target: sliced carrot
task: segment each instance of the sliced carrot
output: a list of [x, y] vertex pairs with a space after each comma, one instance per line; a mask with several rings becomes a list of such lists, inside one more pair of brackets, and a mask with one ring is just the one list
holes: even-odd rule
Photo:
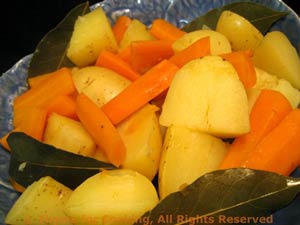
[[220, 55], [222, 58], [230, 62], [238, 73], [239, 77], [245, 88], [250, 88], [254, 86], [256, 82], [256, 76], [255, 67], [251, 57], [252, 57], [253, 53], [253, 52], [249, 50], [247, 51], [238, 51]]
[[163, 60], [163, 61], [156, 65], [137, 80], [133, 82], [118, 95], [110, 101], [103, 106], [102, 105], [102, 109], [112, 122], [113, 124], [117, 124], [123, 120], [143, 106], [148, 102], [160, 94], [168, 88], [174, 76], [178, 69], [178, 67], [172, 63], [167, 60]]
[[28, 81], [30, 88], [31, 88], [35, 87], [39, 85], [50, 77], [51, 77], [51, 75], [55, 74], [53, 73], [46, 73], [48, 74], [43, 74], [38, 76], [29, 78]]
[[72, 78], [70, 69], [66, 68], [63, 68], [58, 70], [47, 79], [39, 85], [35, 87], [30, 89], [21, 95], [17, 97], [14, 101], [14, 109], [26, 107], [31, 106], [40, 107], [44, 107], [54, 98], [60, 95], [70, 95], [76, 91]]
[[151, 28], [150, 29], [150, 33], [157, 38], [161, 40], [164, 40], [173, 42], [184, 35], [186, 32], [183, 31], [178, 28], [174, 25], [163, 19], [155, 19], [152, 24]]
[[45, 108], [47, 110], [48, 116], [52, 113], [56, 113], [73, 119], [79, 119], [77, 118], [76, 109], [76, 101], [74, 97], [73, 96], [65, 95], [60, 95], [52, 100]]
[[179, 67], [181, 67], [191, 60], [199, 58], [211, 54], [210, 45], [210, 38], [208, 37], [204, 37], [195, 42], [191, 45], [183, 50], [176, 53], [169, 59], [169, 61], [175, 64]]
[[14, 130], [10, 132], [1, 139], [1, 144], [9, 150], [9, 147], [6, 140], [9, 134], [16, 131], [23, 132], [28, 135], [40, 141], [42, 140], [43, 135], [46, 122], [47, 115], [47, 111], [44, 109], [39, 108], [35, 107], [29, 107], [27, 108], [23, 108], [22, 120]]
[[132, 21], [128, 16], [123, 15], [123, 16], [118, 17], [118, 18], [112, 28], [114, 35], [116, 39], [117, 43], [120, 43], [122, 39], [125, 32]]
[[110, 162], [117, 166], [121, 165], [125, 159], [126, 153], [126, 149], [124, 144], [118, 132], [114, 126], [107, 117], [103, 111], [84, 94], [79, 94], [77, 98], [76, 105], [76, 111], [79, 118], [83, 125], [90, 134], [94, 140], [97, 145], [104, 151], [107, 157]]
[[131, 63], [131, 45], [130, 45], [126, 47], [118, 53], [118, 55], [121, 59], [122, 57], [122, 60], [129, 64]]
[[293, 109], [279, 124], [279, 125], [272, 130], [256, 147], [253, 151], [251, 151], [247, 158], [241, 165], [243, 167], [262, 170], [269, 171], [281, 174], [287, 176], [295, 169], [297, 168], [300, 158], [300, 140], [299, 136], [300, 132], [300, 109]]
[[250, 114], [250, 125], [251, 129], [249, 133], [236, 138], [232, 144], [229, 148], [227, 153], [220, 166], [221, 169], [225, 169], [229, 168], [240, 167], [242, 162], [246, 159], [248, 155], [267, 134], [279, 124], [288, 113], [292, 111], [291, 105], [287, 99], [279, 92], [272, 90], [263, 89], [261, 92], [253, 107], [253, 108]]
[[171, 57], [174, 53], [172, 47], [172, 42], [168, 41], [160, 40], [152, 40], [148, 41], [140, 41], [132, 42], [131, 45], [131, 64], [133, 69], [138, 72], [142, 74], [144, 73], [152, 67], [164, 59], [167, 59]]
[[140, 74], [134, 71], [129, 64], [124, 61], [120, 56], [110, 52], [106, 50], [105, 50], [100, 53], [96, 62], [96, 66], [101, 66], [112, 70], [123, 76], [128, 79], [132, 81], [133, 81], [139, 78], [140, 76]]

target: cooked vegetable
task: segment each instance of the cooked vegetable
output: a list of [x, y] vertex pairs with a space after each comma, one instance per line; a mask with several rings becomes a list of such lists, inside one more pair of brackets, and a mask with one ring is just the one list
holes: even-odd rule
[[160, 164], [159, 175], [159, 188], [160, 198], [162, 199], [171, 193], [181, 190], [201, 176], [208, 172], [218, 169], [218, 166], [225, 155], [226, 151], [226, 145], [222, 140], [205, 133], [189, 129], [184, 127], [170, 126], [167, 130], [164, 142]]
[[275, 75], [280, 78], [283, 78], [290, 82], [292, 85], [298, 89], [300, 88], [300, 59], [295, 48], [292, 45], [286, 36], [282, 32], [278, 31], [273, 31], [268, 33], [267, 33], [260, 45], [255, 50], [253, 59], [256, 66], [266, 71], [271, 74]]
[[28, 83], [30, 88], [32, 88], [37, 86], [46, 80], [51, 76], [54, 74], [55, 74], [55, 72], [51, 72], [51, 73], [44, 74], [33, 77], [28, 78]]
[[235, 52], [224, 54], [221, 55], [222, 58], [230, 62], [233, 66], [237, 72], [238, 75], [245, 88], [250, 88], [254, 86], [256, 82], [256, 73], [254, 65], [251, 56], [252, 58], [253, 52], [251, 51], [235, 51]]
[[73, 153], [91, 157], [96, 149], [96, 145], [92, 138], [82, 125], [81, 123], [77, 121], [64, 116], [58, 115], [60, 114], [52, 113], [48, 119], [47, 124], [45, 131], [43, 142], [47, 144], [52, 145], [57, 148], [68, 151]]
[[172, 42], [168, 41], [160, 40], [152, 40], [148, 41], [136, 41], [131, 43], [131, 48], [130, 58], [131, 64], [135, 71], [137, 71], [142, 74], [144, 73], [152, 67], [157, 64], [164, 59], [167, 59], [173, 55]]
[[78, 119], [76, 114], [76, 110], [75, 96], [66, 95], [62, 95], [55, 98], [45, 107], [47, 111], [48, 115], [48, 117], [51, 113], [55, 113], [74, 119]]
[[72, 76], [75, 85], [78, 93], [83, 93], [89, 97], [92, 101], [100, 107], [102, 106], [116, 96], [130, 84], [130, 81], [113, 71], [109, 69], [101, 67], [95, 66], [90, 66], [78, 70], [74, 70]]
[[233, 137], [247, 133], [250, 129], [249, 121], [247, 96], [244, 88], [233, 66], [228, 62], [223, 60], [218, 56], [207, 56], [200, 59], [196, 59], [188, 63], [179, 70], [173, 80], [168, 91], [162, 110], [160, 121], [161, 125], [168, 127], [172, 125], [178, 126], [182, 126], [208, 133], [216, 136], [225, 137]]
[[242, 167], [263, 170], [277, 173], [288, 176], [295, 169], [299, 166], [300, 157], [300, 153], [299, 149], [300, 143], [299, 135], [300, 131], [300, 109], [294, 109], [265, 137], [261, 141], [248, 155], [246, 159], [241, 163]]
[[122, 39], [124, 34], [132, 21], [132, 19], [127, 16], [123, 15], [119, 17], [118, 18], [112, 28], [115, 38], [118, 44], [120, 43]]
[[102, 50], [109, 50], [113, 52], [117, 52], [117, 44], [109, 21], [101, 7], [98, 8], [83, 16], [78, 17], [75, 23], [74, 30], [70, 41], [68, 50], [67, 51], [67, 55], [72, 62], [78, 66], [83, 67], [95, 63], [96, 60], [99, 54]]
[[175, 53], [169, 60], [171, 62], [175, 64], [179, 67], [181, 67], [185, 65], [188, 62], [194, 59], [200, 58], [204, 56], [210, 55], [211, 50], [210, 49], [210, 39], [209, 37], [205, 37], [196, 41], [192, 44], [186, 48], [182, 50]]
[[93, 220], [93, 224], [129, 225], [134, 223], [142, 214], [151, 209], [159, 202], [156, 191], [152, 183], [145, 177], [137, 172], [126, 169], [120, 169], [118, 170], [104, 171], [88, 179], [75, 189], [69, 199], [66, 205], [65, 210], [68, 216], [76, 223], [73, 224], [88, 224], [88, 220], [92, 218]]
[[177, 52], [182, 50], [186, 48], [198, 40], [205, 37], [209, 37], [210, 39], [211, 55], [216, 55], [223, 54], [231, 52], [231, 47], [230, 43], [226, 37], [222, 34], [218, 32], [211, 30], [199, 30], [184, 34], [181, 38], [177, 39], [173, 44], [173, 48], [174, 52]]
[[163, 19], [155, 19], [154, 21], [153, 19], [152, 25], [149, 31], [150, 31], [150, 33], [158, 39], [163, 40], [169, 41], [173, 42], [184, 35], [186, 32], [183, 31], [179, 29], [175, 26], [167, 21]]
[[48, 79], [47, 79], [36, 87], [30, 89], [24, 93], [14, 99], [14, 110], [17, 110], [21, 108], [30, 106], [31, 107], [44, 107], [48, 105], [50, 101], [51, 101], [56, 97], [62, 95], [68, 95], [73, 94], [76, 90], [72, 78], [70, 69], [66, 68], [62, 68], [54, 72]]
[[118, 125], [117, 129], [125, 145], [126, 149], [126, 156], [124, 161], [122, 165], [123, 168], [131, 169], [136, 171], [144, 175], [150, 180], [152, 180], [158, 171], [160, 156], [162, 145], [162, 137], [158, 120], [156, 113], [158, 109], [155, 105], [146, 104], [145, 106], [130, 116]]
[[174, 76], [178, 69], [176, 65], [166, 60], [164, 60], [158, 64], [151, 69], [145, 74], [135, 81], [114, 98], [103, 106], [102, 109], [112, 122], [113, 124], [117, 124], [139, 109], [151, 100], [160, 94], [168, 88]]
[[300, 100], [300, 91], [291, 85], [292, 84], [285, 79], [276, 77], [276, 76], [270, 74], [265, 71], [258, 68], [256, 68], [256, 74], [257, 80], [255, 85], [253, 88], [261, 90], [262, 89], [270, 89], [278, 91], [286, 97], [289, 101], [293, 108], [294, 108], [298, 107]]
[[18, 199], [13, 206], [7, 215], [5, 220], [5, 224], [22, 225], [26, 224], [35, 225], [58, 224], [71, 225], [72, 223], [70, 219], [69, 219], [64, 212], [64, 208], [67, 201], [71, 195], [72, 190], [48, 176], [42, 178], [30, 185]]
[[259, 96], [256, 101], [251, 112], [250, 117], [250, 132], [246, 134], [236, 138], [230, 147], [225, 157], [220, 166], [221, 169], [225, 169], [229, 168], [240, 167], [243, 162], [248, 159], [248, 155], [252, 152], [263, 138], [275, 128], [288, 113], [292, 111], [292, 107], [286, 98], [280, 93], [276, 91], [266, 89], [261, 91]]
[[108, 51], [102, 51], [99, 55], [97, 60], [96, 62], [96, 66], [104, 67], [108, 69], [112, 70], [130, 80], [133, 81], [139, 78], [140, 76], [140, 74], [133, 70], [131, 66], [126, 62], [118, 55], [110, 52]]
[[233, 51], [249, 50], [255, 50], [262, 40], [264, 35], [253, 25], [252, 25], [250, 21], [243, 17], [238, 14], [231, 11], [226, 10], [223, 11], [218, 20], [216, 31], [221, 33], [226, 36], [231, 44]]
[[76, 105], [76, 111], [79, 118], [81, 122], [85, 128], [89, 133], [94, 140], [97, 145], [104, 151], [109, 161], [116, 166], [120, 166], [124, 162], [126, 155], [126, 148], [119, 134], [116, 129], [102, 110], [85, 95], [80, 93], [77, 98]]
[[136, 41], [153, 40], [155, 39], [149, 32], [147, 28], [143, 23], [136, 19], [133, 19], [131, 23], [129, 25], [124, 34], [119, 46], [119, 51], [122, 51], [128, 47], [129, 47], [132, 42]]

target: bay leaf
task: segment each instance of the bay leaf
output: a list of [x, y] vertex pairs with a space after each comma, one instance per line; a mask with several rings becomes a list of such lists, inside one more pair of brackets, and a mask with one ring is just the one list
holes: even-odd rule
[[75, 188], [85, 180], [91, 176], [105, 169], [114, 169], [115, 167], [111, 164], [99, 161], [92, 158], [86, 157], [68, 152], [40, 142], [25, 134], [20, 132], [12, 132], [8, 138], [8, 143], [12, 151], [11, 156], [9, 170], [9, 176], [19, 184], [26, 187], [43, 176], [50, 176], [69, 187], [73, 189]]
[[75, 65], [67, 58], [66, 53], [73, 30], [75, 22], [79, 16], [83, 15], [89, 12], [89, 3], [87, 2], [79, 5], [72, 9], [60, 23], [53, 29], [46, 34], [41, 40], [38, 44], [34, 52], [29, 66], [28, 73], [28, 77], [32, 77], [43, 74], [47, 73], [52, 72], [62, 67], [72, 67]]
[[184, 31], [189, 32], [200, 29], [205, 25], [215, 30], [219, 17], [224, 10], [229, 10], [242, 16], [251, 22], [261, 33], [265, 34], [270, 28], [272, 24], [281, 18], [287, 15], [289, 12], [282, 12], [273, 10], [261, 4], [252, 2], [238, 2], [232, 3], [219, 8], [214, 9], [199, 17], [195, 19], [182, 28]]
[[272, 220], [272, 213], [281, 208], [289, 204], [300, 192], [300, 179], [282, 176], [274, 173], [243, 168], [234, 168], [236, 169], [220, 170], [209, 173], [199, 178], [193, 183], [185, 188], [181, 191], [170, 194], [165, 198], [153, 209], [145, 213], [135, 224], [143, 224], [144, 221], [150, 221], [152, 225], [161, 224], [167, 220], [168, 224], [256, 224], [265, 220]]

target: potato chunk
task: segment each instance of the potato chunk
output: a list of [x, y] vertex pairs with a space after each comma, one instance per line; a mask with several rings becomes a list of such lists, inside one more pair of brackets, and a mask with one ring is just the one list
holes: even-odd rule
[[246, 92], [235, 70], [231, 64], [217, 56], [209, 56], [191, 61], [181, 68], [176, 74], [171, 84], [165, 100], [160, 118], [161, 125], [169, 127], [170, 125], [182, 126], [197, 130], [221, 137], [234, 137], [248, 132], [250, 128], [248, 108], [248, 102]]
[[180, 190], [194, 181], [201, 176], [208, 172], [218, 169], [218, 167], [225, 155], [227, 149], [225, 144], [222, 140], [207, 134], [200, 132], [191, 130], [183, 127], [170, 126], [167, 131], [164, 143], [159, 172], [159, 189], [160, 197], [163, 198], [169, 194]]
[[158, 197], [155, 189], [152, 183], [147, 178], [135, 171], [126, 169], [117, 169], [119, 170], [104, 171], [89, 178], [74, 190], [66, 205], [65, 209], [68, 216], [70, 216], [76, 225], [84, 225], [88, 224], [87, 220], [92, 219], [94, 225], [114, 225], [126, 225], [132, 224], [147, 211], [152, 209], [158, 202]]
[[67, 225], [72, 224], [70, 219], [69, 219], [64, 212], [64, 207], [72, 192], [72, 190], [48, 176], [44, 177], [30, 185], [19, 198], [15, 203], [11, 209], [6, 217], [5, 222], [6, 224], [21, 225], [27, 224], [34, 225], [44, 225], [48, 224]]
[[249, 49], [254, 50], [259, 45], [263, 38], [263, 36], [261, 32], [245, 18], [233, 12], [227, 10], [222, 12], [221, 16], [220, 16], [217, 24], [216, 31], [221, 33], [227, 37], [231, 44], [233, 50], [237, 51], [238, 50], [247, 50]]
[[290, 82], [295, 88], [300, 89], [300, 59], [295, 48], [292, 45], [286, 36], [282, 32], [278, 31], [274, 31], [267, 33], [260, 45], [255, 50], [253, 59], [255, 66], [260, 68], [271, 74], [275, 75], [280, 78], [283, 78]]
[[83, 16], [78, 17], [75, 23], [74, 30], [67, 51], [67, 55], [72, 62], [78, 66], [81, 67], [89, 65], [95, 62], [101, 50], [109, 50], [115, 52], [117, 49], [117, 43], [113, 34], [111, 26], [102, 8], [99, 7], [91, 12]]
[[86, 156], [92, 156], [96, 148], [96, 145], [89, 133], [85, 129], [80, 122], [74, 120], [64, 116], [57, 114], [53, 113], [49, 118], [45, 131], [44, 138], [44, 143], [55, 146], [57, 148], [71, 152], [75, 154], [78, 154]]

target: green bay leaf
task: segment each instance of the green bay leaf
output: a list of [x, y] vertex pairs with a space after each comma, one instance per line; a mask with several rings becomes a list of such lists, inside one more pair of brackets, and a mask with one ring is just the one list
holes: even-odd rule
[[216, 9], [214, 9], [199, 17], [195, 19], [188, 24], [184, 27], [182, 29], [187, 32], [196, 31], [194, 30], [202, 29], [203, 25], [210, 27], [211, 29], [215, 29], [218, 21], [218, 19], [222, 12], [226, 10], [229, 10], [242, 16], [251, 22], [261, 33], [265, 34], [276, 21], [288, 14], [287, 12], [282, 12], [273, 10], [261, 4], [252, 2], [235, 2], [237, 3], [232, 3]]
[[62, 67], [72, 67], [75, 65], [67, 58], [66, 53], [73, 30], [75, 22], [79, 16], [83, 15], [89, 12], [89, 3], [87, 2], [79, 5], [72, 9], [60, 23], [53, 29], [46, 34], [41, 40], [38, 44], [34, 52], [29, 66], [28, 73], [28, 77], [32, 77], [43, 74], [47, 73], [52, 72]]
[[11, 178], [21, 185], [25, 187], [44, 176], [50, 176], [60, 182], [73, 189], [75, 188], [85, 180], [91, 176], [105, 169], [114, 169], [115, 167], [111, 164], [99, 161], [92, 158], [86, 157], [68, 152], [40, 142], [23, 133], [17, 132], [12, 132], [8, 138], [8, 143], [12, 151], [10, 161], [9, 174]]
[[[263, 171], [240, 168], [215, 171], [207, 174], [199, 178], [193, 183], [185, 188], [181, 191], [170, 194], [165, 198], [153, 209], [145, 213], [135, 224], [142, 224], [146, 219], [152, 222], [153, 225], [160, 224], [166, 219], [170, 220], [172, 218], [171, 224], [224, 224], [224, 220], [236, 218], [235, 224], [254, 224], [258, 223], [260, 219], [267, 219], [275, 211], [289, 204], [300, 192], [300, 179], [282, 176], [274, 173]], [[247, 221], [237, 221], [243, 219]]]

